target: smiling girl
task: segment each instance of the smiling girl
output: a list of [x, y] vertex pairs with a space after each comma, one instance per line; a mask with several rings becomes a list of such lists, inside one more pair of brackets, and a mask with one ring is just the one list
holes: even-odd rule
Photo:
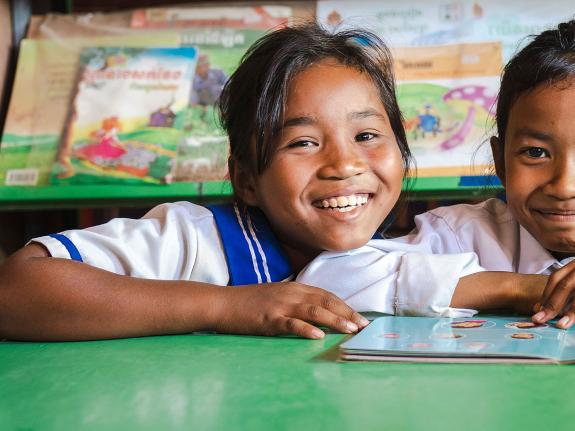
[[184, 201], [155, 207], [140, 220], [115, 219], [103, 225], [36, 238], [0, 266], [0, 338], [59, 340], [97, 339], [214, 330], [219, 332], [273, 335], [294, 334], [310, 338], [322, 338], [325, 333], [314, 325], [326, 326], [337, 331], [351, 333], [367, 325], [367, 321], [330, 292], [288, 281], [323, 250], [345, 250], [363, 246], [375, 233], [397, 201], [410, 156], [395, 95], [391, 58], [385, 45], [372, 34], [356, 30], [331, 34], [314, 24], [272, 32], [254, 44], [224, 88], [220, 103], [222, 121], [230, 140], [229, 172], [235, 195], [234, 204], [203, 207]]

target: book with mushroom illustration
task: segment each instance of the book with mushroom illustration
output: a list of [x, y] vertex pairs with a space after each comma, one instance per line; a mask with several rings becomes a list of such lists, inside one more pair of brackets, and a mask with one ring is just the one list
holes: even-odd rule
[[[404, 123], [409, 144], [417, 162], [418, 176], [441, 176], [484, 175], [490, 171], [489, 145], [483, 147], [485, 154], [477, 153], [480, 143], [489, 138], [485, 128], [493, 124], [501, 65], [501, 46], [497, 43], [475, 43], [433, 47], [404, 47], [395, 54], [398, 83], [398, 100], [404, 116]], [[476, 157], [475, 163], [470, 162]]]
[[377, 361], [498, 363], [575, 363], [575, 329], [564, 330], [556, 328], [553, 324], [536, 324], [523, 317], [484, 316], [469, 318], [446, 318], [385, 316], [377, 318], [361, 332], [340, 346], [340, 357], [344, 360]]
[[166, 183], [171, 181], [178, 144], [182, 138], [182, 130], [178, 128], [179, 118], [187, 106], [196, 64], [196, 49], [192, 47], [160, 48], [92, 47], [81, 51], [77, 87], [67, 124], [64, 129], [51, 182], [58, 184], [109, 183], [148, 184]]
[[527, 36], [571, 19], [573, 15], [573, 0], [557, 0], [551, 9], [538, 0], [523, 0], [519, 8], [517, 2], [502, 2], [498, 0], [465, 1], [414, 0], [407, 2], [403, 0], [369, 1], [318, 0], [316, 20], [329, 28], [342, 29], [357, 27], [368, 28], [383, 38], [392, 49], [396, 71], [399, 105], [404, 115], [408, 141], [417, 165], [417, 175], [421, 177], [447, 176], [454, 177], [492, 175], [489, 138], [493, 134], [495, 101], [502, 67], [525, 41]]

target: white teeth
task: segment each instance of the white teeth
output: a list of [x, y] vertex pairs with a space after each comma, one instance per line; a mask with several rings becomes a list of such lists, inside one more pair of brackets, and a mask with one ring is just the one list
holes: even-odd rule
[[348, 205], [348, 201], [347, 197], [343, 196], [339, 196], [338, 198], [337, 196], [337, 206], [340, 207], [345, 207]]
[[356, 208], [356, 206], [349, 206], [345, 207], [339, 208], [334, 208], [335, 211], [342, 212], [348, 212]]
[[364, 205], [368, 202], [368, 194], [361, 194], [359, 195], [341, 196], [324, 199], [316, 206], [323, 208], [329, 208], [334, 209], [340, 212], [347, 212], [359, 206]]

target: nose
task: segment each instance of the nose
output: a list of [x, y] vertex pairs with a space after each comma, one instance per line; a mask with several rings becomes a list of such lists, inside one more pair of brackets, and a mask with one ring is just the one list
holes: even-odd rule
[[575, 158], [571, 157], [566, 157], [557, 162], [553, 167], [551, 180], [547, 182], [543, 188], [543, 192], [557, 199], [565, 200], [575, 198]]
[[322, 154], [323, 159], [321, 167], [318, 172], [318, 176], [323, 179], [334, 179], [338, 180], [347, 178], [364, 173], [368, 168], [368, 161], [366, 156], [359, 146], [357, 142], [344, 139], [339, 139], [337, 142], [333, 140], [325, 145]]

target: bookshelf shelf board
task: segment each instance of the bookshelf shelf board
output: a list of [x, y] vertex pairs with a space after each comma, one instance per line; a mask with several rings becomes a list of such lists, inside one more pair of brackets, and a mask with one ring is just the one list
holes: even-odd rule
[[[201, 203], [203, 202], [230, 199], [232, 192], [230, 184], [225, 181], [215, 181], [198, 183], [175, 183], [168, 185], [63, 185], [30, 187], [4, 186], [0, 187], [0, 211], [7, 210], [63, 208], [94, 207], [123, 207], [148, 205], [171, 201], [188, 200]], [[487, 186], [460, 186], [460, 177], [424, 177], [416, 180], [413, 184], [409, 199], [413, 200], [436, 199], [479, 199], [493, 196], [499, 191], [499, 187]]]

